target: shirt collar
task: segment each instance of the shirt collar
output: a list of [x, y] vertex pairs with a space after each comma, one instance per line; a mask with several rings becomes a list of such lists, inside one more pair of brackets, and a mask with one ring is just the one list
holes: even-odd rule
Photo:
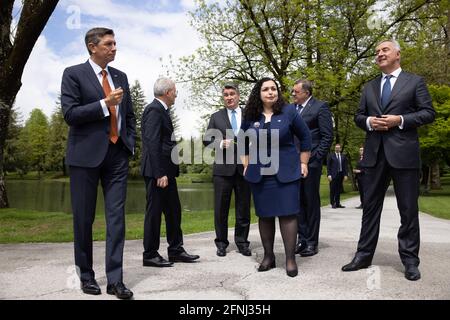
[[[90, 60], [88, 60], [96, 75], [102, 74], [101, 73], [103, 69], [90, 58], [88, 59]], [[106, 70], [108, 74], [110, 74], [108, 66], [106, 66], [105, 70]]]
[[312, 96], [312, 94], [302, 105], [302, 107], [306, 107], [310, 100], [311, 100]]
[[154, 98], [157, 100], [161, 103], [166, 111], [168, 110], [168, 107], [165, 102], [157, 98]]
[[241, 109], [240, 107], [236, 107], [238, 108], [231, 110], [233, 109], [230, 109], [226, 108], [229, 115], [230, 114], [231, 116], [232, 112], [232, 111], [236, 111], [237, 116], [238, 115], [241, 113]]
[[[402, 70], [400, 66], [399, 68], [394, 71], [395, 72], [390, 73], [390, 75], [394, 77], [394, 78], [398, 78], [400, 73], [401, 73]], [[385, 78], [388, 74], [382, 73], [382, 79], [386, 79]]]

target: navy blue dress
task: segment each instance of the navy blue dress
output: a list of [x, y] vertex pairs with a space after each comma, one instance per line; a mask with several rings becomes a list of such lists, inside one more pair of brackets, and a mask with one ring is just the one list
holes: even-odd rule
[[[300, 202], [299, 181], [301, 177], [300, 156], [294, 141], [294, 134], [300, 141], [300, 151], [311, 151], [311, 138], [309, 129], [299, 114], [295, 111], [295, 107], [286, 105], [280, 114], [272, 115], [271, 122], [264, 123], [265, 118], [262, 114], [259, 121], [244, 121], [241, 127], [247, 136], [253, 136], [252, 143], [246, 143], [245, 154], [249, 156], [249, 164], [246, 171], [245, 178], [250, 184], [255, 206], [256, 215], [260, 217], [267, 217], [286, 216], [298, 214], [300, 210]], [[275, 140], [276, 144], [272, 146], [270, 137], [275, 134], [279, 137]], [[270, 163], [266, 163], [261, 155], [265, 155], [272, 158]], [[268, 173], [263, 171], [271, 166], [277, 169]], [[265, 136], [261, 129], [268, 130]]]

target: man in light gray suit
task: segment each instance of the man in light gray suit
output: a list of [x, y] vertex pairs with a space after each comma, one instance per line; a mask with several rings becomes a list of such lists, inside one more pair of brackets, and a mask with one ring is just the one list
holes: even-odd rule
[[366, 131], [366, 139], [363, 158], [361, 166], [365, 168], [366, 179], [371, 182], [365, 186], [364, 195], [362, 226], [357, 251], [352, 262], [342, 267], [342, 271], [353, 271], [370, 266], [374, 255], [379, 235], [380, 221], [384, 198], [391, 179], [394, 183], [394, 187], [401, 218], [401, 226], [398, 233], [399, 251], [401, 260], [405, 267], [405, 277], [409, 280], [417, 280], [421, 277], [418, 267], [420, 261], [418, 256], [420, 240], [418, 210], [420, 163], [419, 144], [417, 128], [434, 121], [435, 115], [430, 95], [422, 77], [402, 71], [400, 64], [400, 45], [392, 39], [380, 42], [376, 48], [376, 62], [382, 72], [380, 76], [370, 82], [364, 87], [358, 111], [355, 116], [355, 122], [362, 129]]

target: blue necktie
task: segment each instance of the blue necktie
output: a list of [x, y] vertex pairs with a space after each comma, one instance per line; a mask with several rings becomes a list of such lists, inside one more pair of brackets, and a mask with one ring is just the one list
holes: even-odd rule
[[233, 131], [235, 134], [236, 136], [238, 133], [238, 129], [239, 129], [237, 125], [236, 115], [236, 111], [234, 110], [232, 110], [231, 123]]
[[383, 112], [388, 103], [390, 98], [391, 92], [391, 85], [390, 80], [392, 76], [393, 75], [386, 75], [385, 78], [385, 82], [382, 89], [381, 103], [382, 107], [382, 110]]

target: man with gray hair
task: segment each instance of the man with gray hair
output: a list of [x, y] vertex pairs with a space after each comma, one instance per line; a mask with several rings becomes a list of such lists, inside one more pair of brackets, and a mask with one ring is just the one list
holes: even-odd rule
[[355, 271], [370, 266], [373, 258], [378, 240], [381, 214], [386, 191], [392, 178], [394, 184], [394, 189], [401, 218], [401, 224], [398, 234], [398, 244], [400, 257], [405, 269], [405, 278], [412, 281], [420, 279], [421, 275], [418, 268], [420, 261], [418, 256], [420, 243], [418, 208], [420, 173], [421, 168], [418, 133], [416, 128], [434, 121], [435, 115], [430, 95], [423, 79], [416, 75], [402, 71], [400, 64], [400, 47], [395, 40], [384, 40], [377, 45], [375, 53], [375, 60], [380, 69], [382, 74], [370, 82], [364, 87], [359, 107], [354, 119], [357, 126], [366, 131], [366, 139], [363, 158], [361, 164], [365, 171], [365, 179], [370, 182], [365, 185], [364, 194], [362, 225], [356, 254], [350, 263], [342, 267], [342, 271]]
[[[154, 93], [155, 99], [145, 108], [142, 118], [142, 150], [141, 173], [144, 177], [146, 188], [146, 197], [147, 201], [144, 225], [144, 241], [143, 265], [155, 267], [170, 267], [175, 262], [192, 262], [199, 259], [199, 255], [189, 255], [183, 247], [183, 239], [181, 227], [181, 207], [177, 187], [176, 178], [179, 174], [179, 165], [171, 157], [172, 151], [176, 146], [176, 142], [172, 140], [174, 129], [169, 113], [169, 109], [175, 102], [177, 95], [175, 82], [168, 78], [158, 78], [154, 85]], [[165, 216], [166, 226], [166, 233], [168, 244], [168, 261], [159, 254], [161, 218], [163, 211]]]

